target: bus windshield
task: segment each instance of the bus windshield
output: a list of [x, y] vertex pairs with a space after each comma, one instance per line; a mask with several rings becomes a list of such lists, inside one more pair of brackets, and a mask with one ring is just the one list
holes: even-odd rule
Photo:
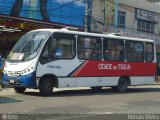
[[50, 34], [50, 32], [48, 31], [35, 31], [27, 33], [20, 38], [20, 39], [15, 45], [11, 51], [7, 59], [7, 60], [16, 61], [23, 61], [32, 59], [37, 55], [41, 45], [42, 45], [44, 41]]

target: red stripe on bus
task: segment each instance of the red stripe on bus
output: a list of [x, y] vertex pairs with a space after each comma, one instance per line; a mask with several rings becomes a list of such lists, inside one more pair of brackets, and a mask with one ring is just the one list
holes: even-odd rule
[[76, 76], [121, 76], [125, 75], [130, 76], [151, 76], [155, 75], [156, 71], [156, 63], [146, 62], [128, 62], [110, 61], [99, 61], [93, 60], [86, 62], [86, 63], [76, 71], [73, 75]]
[[81, 71], [85, 66], [88, 62], [89, 61], [85, 61], [72, 75], [72, 76], [76, 76], [80, 73], [78, 72], [82, 72]]

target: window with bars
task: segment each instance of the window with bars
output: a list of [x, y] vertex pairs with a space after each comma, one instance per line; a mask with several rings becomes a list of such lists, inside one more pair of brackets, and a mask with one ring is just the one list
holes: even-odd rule
[[149, 32], [154, 33], [155, 23], [147, 21], [141, 20], [138, 19], [137, 22], [137, 29], [138, 31]]

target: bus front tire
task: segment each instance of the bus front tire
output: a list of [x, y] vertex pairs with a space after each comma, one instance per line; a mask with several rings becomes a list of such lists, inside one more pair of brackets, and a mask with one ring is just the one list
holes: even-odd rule
[[41, 95], [44, 96], [48, 96], [52, 95], [53, 89], [53, 82], [51, 78], [47, 77], [48, 78], [44, 78], [40, 81], [39, 90]]
[[21, 87], [14, 87], [14, 90], [18, 93], [23, 93], [26, 89], [27, 88]]
[[127, 91], [128, 85], [128, 79], [124, 77], [123, 77], [119, 79], [118, 84], [117, 86], [112, 86], [112, 89], [115, 91], [119, 92], [123, 92]]

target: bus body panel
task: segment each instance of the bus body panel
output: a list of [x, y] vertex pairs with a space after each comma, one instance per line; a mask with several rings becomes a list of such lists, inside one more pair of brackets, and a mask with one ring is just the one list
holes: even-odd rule
[[[59, 78], [58, 80], [59, 86], [58, 86], [59, 88], [70, 87], [89, 87], [102, 86], [106, 87], [104, 86], [116, 86], [118, 83], [120, 77], [116, 77], [112, 76], [110, 77], [79, 77], [73, 78], [75, 77], [67, 78]], [[131, 83], [130, 85], [138, 85], [151, 84], [155, 82], [155, 77], [153, 76], [146, 76], [148, 77], [140, 76], [142, 77], [138, 76], [133, 76], [135, 77], [130, 77]]]
[[3, 82], [7, 87], [7, 85], [10, 86], [15, 85], [24, 87], [29, 88], [37, 88], [36, 77], [36, 67], [37, 63], [36, 59], [26, 62], [14, 63], [12, 63], [6, 62], [4, 67], [3, 78]]
[[78, 77], [76, 83], [76, 87], [89, 86], [87, 87], [92, 86], [92, 87], [99, 86], [116, 86], [118, 83], [119, 77]]
[[74, 70], [70, 76], [79, 77], [99, 76], [103, 77], [112, 76], [154, 76], [156, 72], [156, 63], [144, 62], [131, 62], [113, 61], [105, 61], [87, 60], [80, 66]]
[[152, 76], [135, 76], [131, 77], [133, 76], [130, 77], [131, 83], [131, 85], [139, 85], [152, 84], [155, 82], [155, 76], [154, 75]]
[[14, 86], [12, 87], [16, 86], [28, 88], [37, 88], [37, 84], [35, 79], [36, 77], [36, 72], [33, 72], [26, 75], [22, 75], [17, 77], [13, 77], [6, 75], [8, 74], [3, 74], [3, 82], [5, 86]]
[[[113, 61], [105, 61], [89, 60], [83, 61], [76, 59], [72, 60], [58, 60], [50, 62], [44, 65], [43, 65], [39, 63], [37, 69], [37, 77], [40, 77], [48, 73], [55, 74], [56, 76], [63, 77], [93, 77], [102, 76], [100, 77], [115, 76], [154, 76], [156, 72], [156, 63], [146, 62], [131, 62]], [[44, 71], [42, 70], [43, 68], [44, 70]]]
[[32, 61], [25, 62], [15, 63], [5, 62], [5, 67], [7, 67], [7, 71], [18, 71], [16, 70], [21, 71], [22, 71], [31, 66], [32, 63], [36, 61], [34, 60], [30, 60]]
[[67, 59], [69, 60], [56, 60], [49, 62], [45, 64], [40, 64], [42, 63], [38, 62], [36, 75], [38, 76], [36, 77], [41, 77], [46, 74], [53, 74], [59, 77], [69, 77], [69, 74], [73, 71], [83, 63], [83, 61], [78, 62], [80, 61], [77, 59], [69, 59], [71, 60]]
[[[156, 64], [147, 62], [143, 63], [139, 62], [129, 62], [111, 61], [107, 61], [87, 60], [82, 62], [82, 61], [75, 58], [74, 60], [60, 60], [54, 61], [44, 65], [39, 64], [37, 68], [37, 73], [38, 77], [40, 77], [46, 74], [53, 74], [57, 76], [58, 78], [58, 87], [70, 87], [97, 86], [116, 86], [120, 77], [126, 76], [130, 77], [131, 83], [131, 85], [145, 84], [149, 83], [149, 84], [154, 82], [155, 78], [154, 77], [156, 68]], [[42, 70], [43, 67], [43, 72]]]

